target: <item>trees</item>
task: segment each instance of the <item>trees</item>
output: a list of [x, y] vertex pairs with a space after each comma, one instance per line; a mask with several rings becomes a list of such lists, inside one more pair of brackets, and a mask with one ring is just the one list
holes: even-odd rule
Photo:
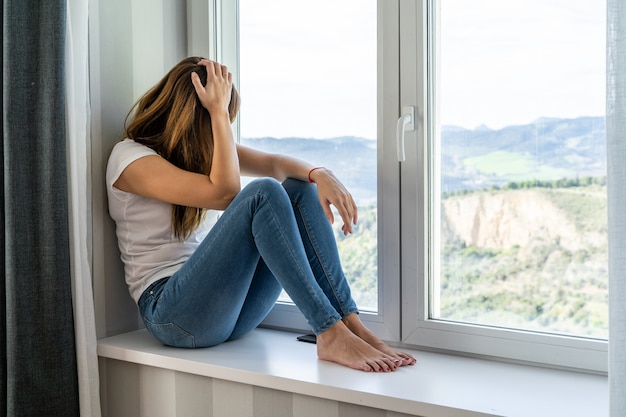
[[[566, 239], [548, 235], [541, 224], [527, 224], [533, 237], [528, 245], [495, 248], [469, 245], [453, 235], [442, 238], [440, 290], [440, 317], [455, 320], [598, 337], [605, 337], [608, 328], [606, 240], [600, 237], [606, 234], [606, 226], [601, 224], [604, 218], [605, 204], [598, 200], [602, 198], [605, 178], [584, 177], [579, 180], [539, 181], [518, 182], [515, 186], [448, 195], [444, 198], [465, 199], [477, 193], [510, 195], [512, 199], [515, 193], [526, 193], [532, 188], [538, 190], [562, 212], [563, 220], [581, 233], [576, 239], [587, 245], [571, 250]], [[339, 221], [333, 226], [346, 276], [351, 284], [355, 298], [364, 310], [377, 310], [377, 243], [376, 206], [359, 207], [359, 224], [353, 236], [342, 236]], [[592, 241], [584, 236], [591, 231], [601, 236]]]

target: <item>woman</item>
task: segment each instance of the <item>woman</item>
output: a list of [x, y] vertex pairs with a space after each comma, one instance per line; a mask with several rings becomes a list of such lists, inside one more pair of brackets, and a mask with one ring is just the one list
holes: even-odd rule
[[[107, 166], [107, 186], [110, 213], [115, 222], [127, 283], [148, 330], [164, 344], [180, 347], [207, 347], [238, 338], [258, 326], [268, 313], [284, 288], [307, 319], [317, 337], [318, 358], [365, 371], [387, 372], [416, 362], [412, 356], [394, 351], [363, 325], [341, 268], [331, 224], [334, 219], [329, 205], [334, 205], [343, 221], [343, 234], [349, 234], [357, 220], [357, 208], [351, 196], [331, 171], [290, 157], [260, 152], [234, 143], [231, 126], [239, 107], [239, 97], [226, 66], [200, 58], [186, 58], [178, 64], [135, 104], [133, 114], [126, 126], [126, 138], [115, 145]], [[264, 177], [241, 189], [240, 175]]]

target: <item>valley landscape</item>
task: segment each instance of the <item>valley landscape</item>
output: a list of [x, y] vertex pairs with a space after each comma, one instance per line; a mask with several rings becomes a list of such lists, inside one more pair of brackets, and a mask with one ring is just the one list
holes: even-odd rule
[[[530, 124], [494, 130], [483, 127], [471, 130], [447, 126], [441, 131], [441, 205], [439, 277], [434, 284], [439, 295], [435, 313], [439, 319], [602, 338], [608, 335], [608, 293], [606, 205], [606, 154], [604, 117], [582, 117], [575, 119], [540, 119]], [[332, 169], [347, 186], [357, 201], [360, 221], [355, 234], [345, 238], [336, 230], [344, 268], [352, 284], [356, 299], [361, 306], [376, 308], [377, 257], [376, 196], [376, 146], [374, 140], [352, 137], [330, 139], [276, 138], [241, 139], [243, 144], [268, 151], [291, 154]]]

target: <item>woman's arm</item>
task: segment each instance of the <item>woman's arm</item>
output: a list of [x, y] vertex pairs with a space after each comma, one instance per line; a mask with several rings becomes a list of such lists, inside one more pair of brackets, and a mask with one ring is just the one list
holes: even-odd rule
[[231, 99], [232, 83], [232, 75], [225, 66], [213, 61], [203, 60], [197, 64], [205, 66], [207, 74], [206, 86], [203, 86], [197, 73], [192, 72], [191, 79], [199, 99], [204, 108], [210, 113], [214, 145], [211, 169], [209, 176], [211, 184], [222, 189], [228, 199], [232, 200], [241, 189], [240, 180], [239, 161], [230, 123], [228, 108]]
[[114, 184], [115, 187], [124, 191], [178, 205], [215, 209], [225, 209], [240, 190], [240, 177], [238, 156], [231, 129], [228, 111], [232, 85], [232, 75], [228, 72], [226, 67], [210, 61], [202, 61], [198, 64], [207, 68], [207, 84], [203, 86], [197, 74], [192, 72], [191, 80], [202, 105], [211, 115], [214, 150], [211, 172], [208, 176], [183, 170], [175, 166], [160, 156], [146, 156], [129, 164]]
[[318, 196], [323, 209], [330, 222], [334, 223], [334, 216], [330, 207], [331, 205], [335, 206], [344, 223], [342, 227], [344, 234], [352, 233], [352, 226], [356, 225], [358, 215], [356, 205], [351, 195], [344, 186], [331, 171], [325, 168], [316, 169], [311, 172], [316, 166], [310, 163], [287, 155], [267, 153], [237, 144], [237, 151], [239, 156], [240, 168], [242, 175], [257, 177], [265, 176], [274, 178], [281, 182], [288, 178], [293, 178], [305, 181], [311, 181], [317, 184]]
[[308, 181], [308, 172], [316, 166], [307, 162], [287, 155], [268, 153], [241, 145], [237, 145], [237, 150], [240, 163], [241, 174], [253, 177], [271, 177], [276, 179], [281, 182], [288, 178], [293, 178]]

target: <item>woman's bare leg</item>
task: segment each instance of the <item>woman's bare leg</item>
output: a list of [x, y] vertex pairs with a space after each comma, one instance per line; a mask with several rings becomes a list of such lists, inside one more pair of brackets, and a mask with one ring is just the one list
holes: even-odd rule
[[342, 319], [348, 329], [352, 331], [357, 336], [362, 339], [376, 349], [385, 354], [394, 360], [399, 360], [401, 366], [408, 365], [413, 365], [417, 362], [413, 356], [403, 352], [397, 352], [381, 340], [370, 330], [364, 325], [357, 314], [350, 314]]
[[334, 362], [351, 368], [368, 372], [386, 372], [395, 371], [400, 364], [401, 360], [393, 358], [372, 346], [363, 339], [359, 337], [349, 329], [343, 321], [339, 321], [327, 330], [317, 336], [317, 352], [319, 359]]

